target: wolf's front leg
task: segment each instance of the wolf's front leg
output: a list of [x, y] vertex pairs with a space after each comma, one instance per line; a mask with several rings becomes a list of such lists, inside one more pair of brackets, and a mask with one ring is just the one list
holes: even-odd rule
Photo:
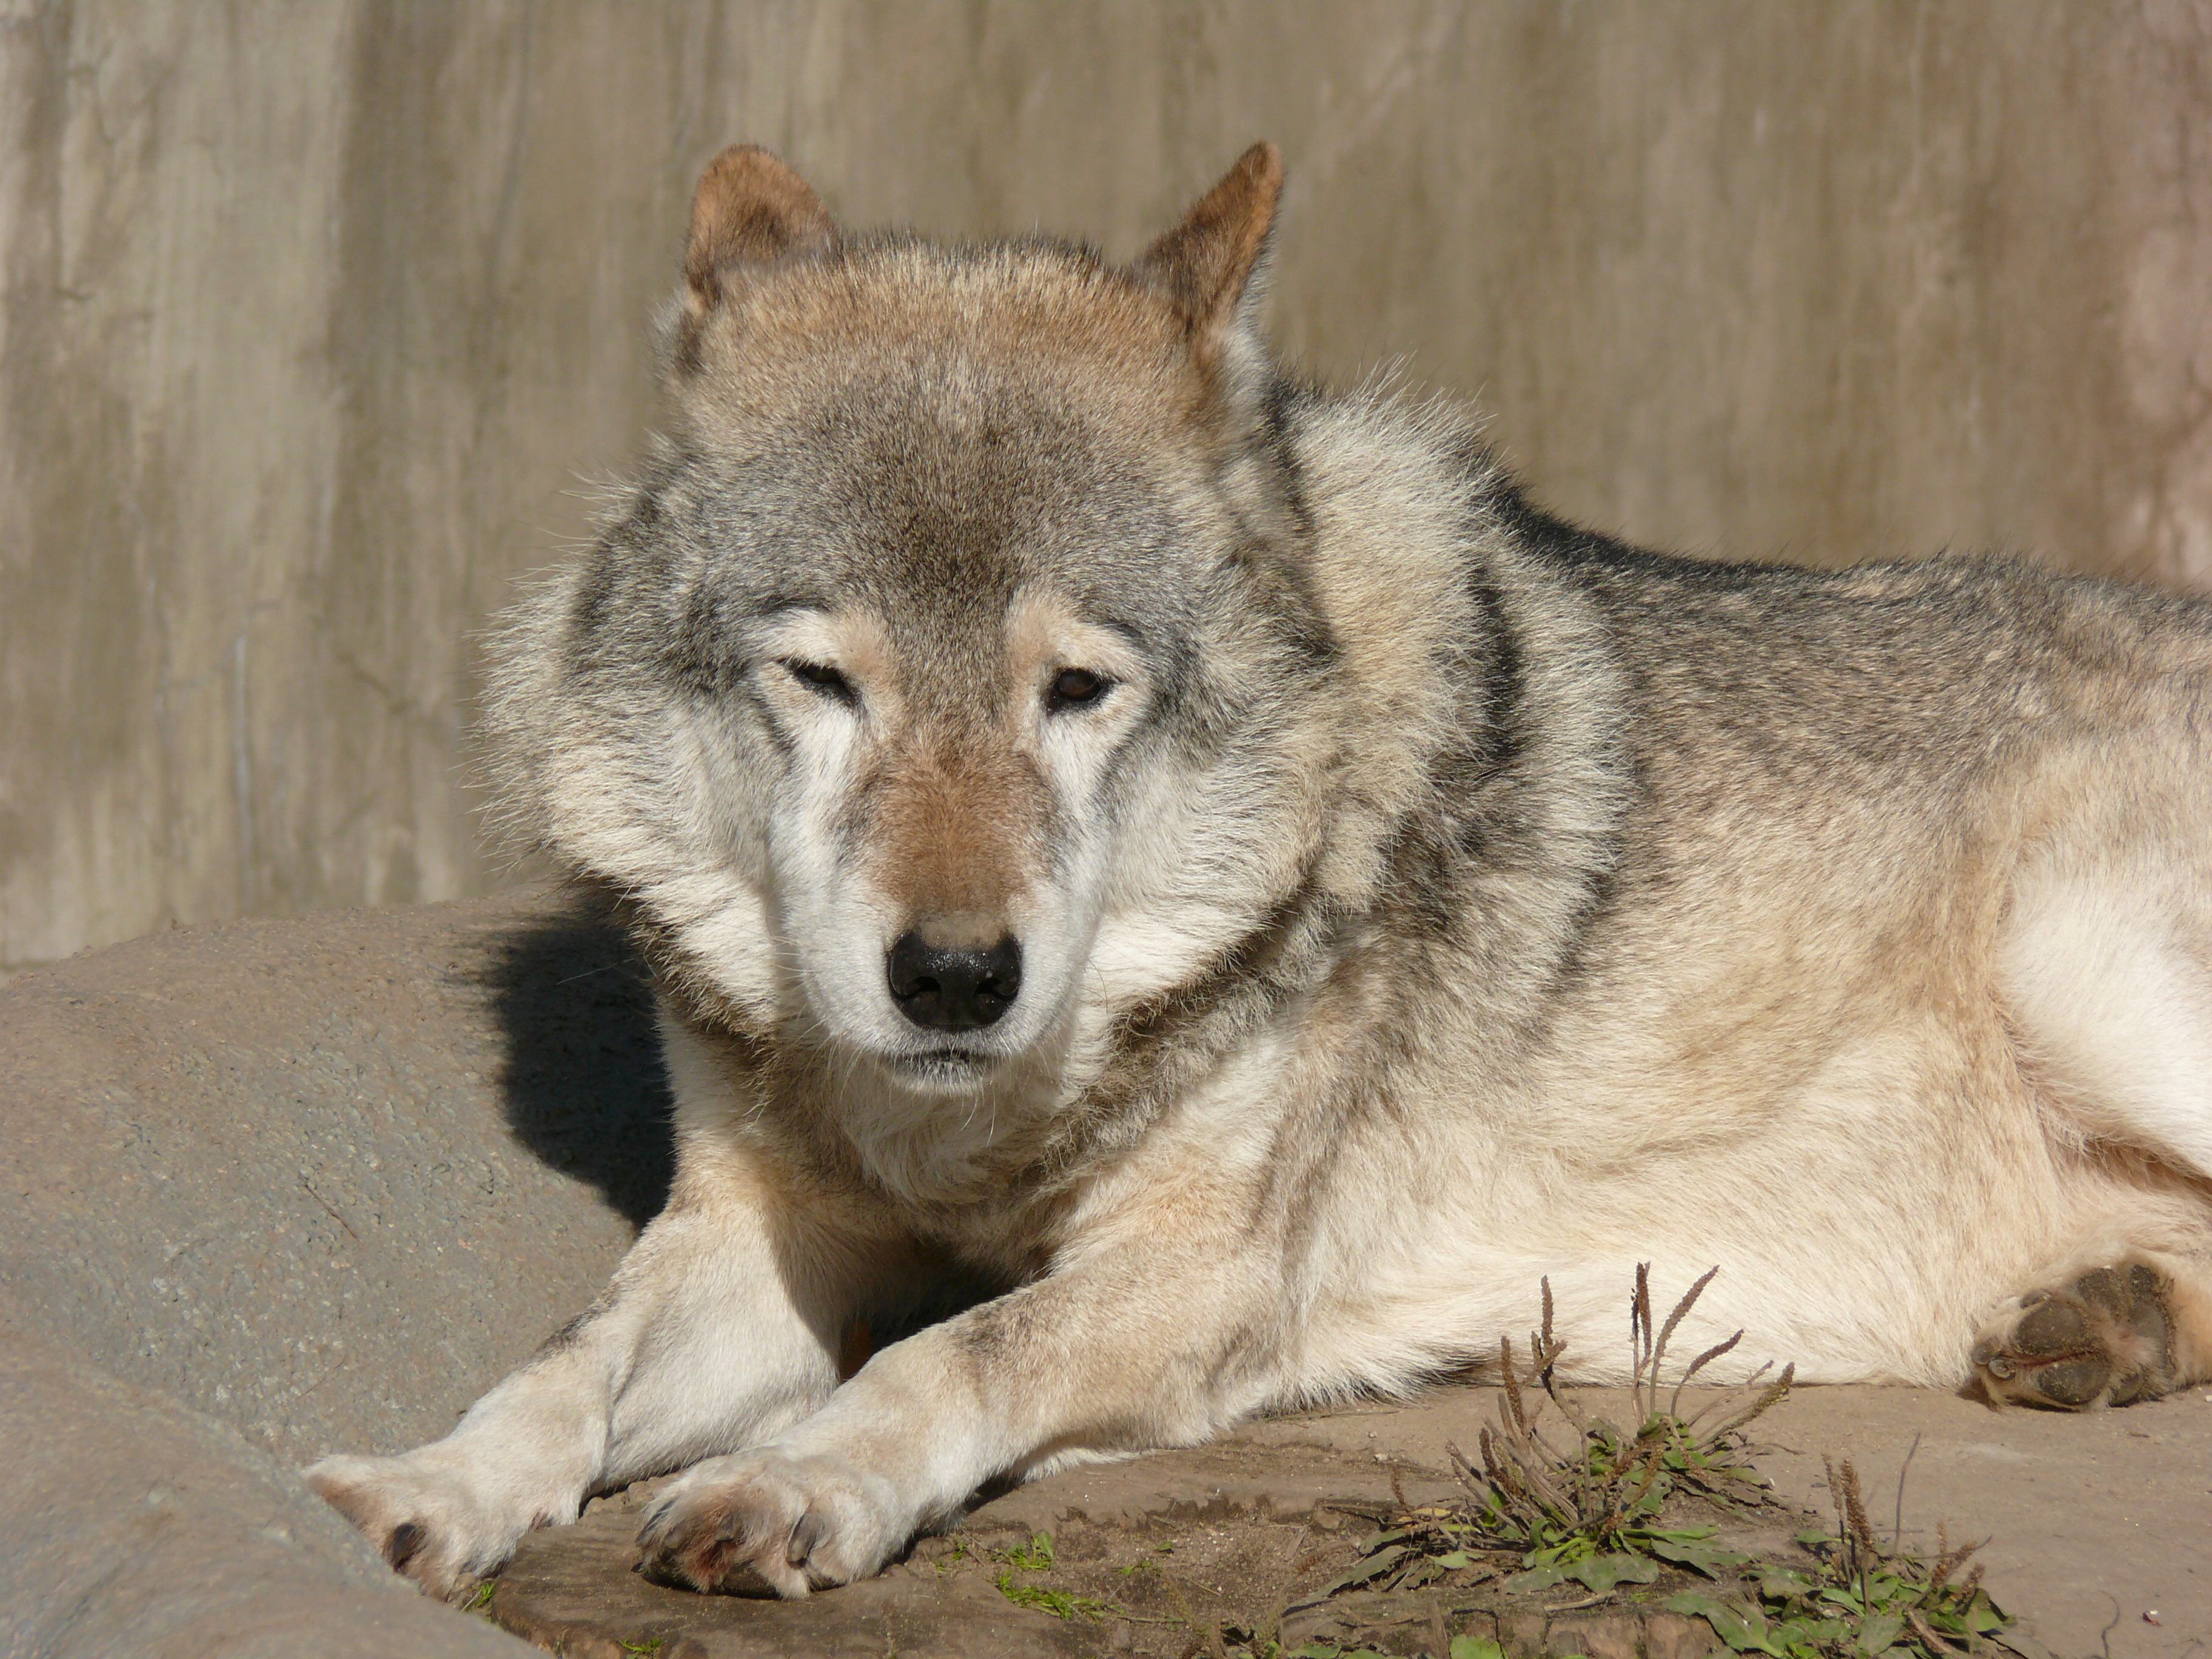
[[817, 1413], [769, 1443], [693, 1468], [649, 1511], [639, 1537], [649, 1575], [692, 1588], [796, 1596], [873, 1574], [918, 1533], [954, 1515], [984, 1481], [1033, 1472], [1063, 1458], [1120, 1454], [1201, 1440], [1257, 1407], [1276, 1390], [1275, 1299], [1262, 1289], [1276, 1279], [1251, 1243], [1179, 1216], [1121, 1231], [1121, 1241], [1046, 1278], [882, 1351]]
[[[472, 1406], [447, 1437], [398, 1456], [328, 1456], [305, 1472], [310, 1486], [356, 1523], [396, 1568], [441, 1596], [504, 1562], [524, 1531], [573, 1519], [592, 1492], [771, 1437], [815, 1410], [836, 1385], [839, 1339], [890, 1258], [856, 1242], [851, 1218], [799, 1213], [762, 1170], [725, 1167], [710, 1179], [686, 1173], [665, 1211], [641, 1236], [598, 1304]], [[832, 1243], [822, 1223], [851, 1229]]]

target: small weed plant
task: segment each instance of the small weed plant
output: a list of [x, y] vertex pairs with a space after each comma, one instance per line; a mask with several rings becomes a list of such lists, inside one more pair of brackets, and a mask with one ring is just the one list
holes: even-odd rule
[[1052, 1534], [1042, 1531], [1034, 1533], [1027, 1543], [995, 1553], [1004, 1565], [995, 1582], [1000, 1593], [1012, 1604], [1041, 1611], [1063, 1620], [1097, 1621], [1117, 1611], [1111, 1604], [1094, 1598], [1073, 1595], [1016, 1577], [1018, 1574], [1040, 1574], [1050, 1571], [1056, 1563]]
[[[1556, 1374], [1565, 1345], [1555, 1334], [1549, 1280], [1543, 1283], [1541, 1328], [1529, 1336], [1526, 1375], [1510, 1339], [1501, 1339], [1498, 1425], [1481, 1428], [1475, 1460], [1454, 1445], [1446, 1448], [1468, 1497], [1419, 1509], [1403, 1504], [1387, 1525], [1364, 1542], [1360, 1561], [1322, 1594], [1358, 1585], [1392, 1590], [1418, 1588], [1448, 1573], [1492, 1576], [1507, 1593], [1535, 1592], [1571, 1580], [1600, 1595], [1623, 1584], [1655, 1583], [1667, 1564], [1711, 1577], [1749, 1564], [1751, 1557], [1719, 1546], [1715, 1526], [1669, 1524], [1662, 1518], [1672, 1501], [1695, 1498], [1723, 1513], [1759, 1510], [1774, 1503], [1765, 1483], [1752, 1466], [1741, 1431], [1788, 1394], [1792, 1370], [1765, 1383], [1763, 1369], [1746, 1387], [1720, 1396], [1687, 1419], [1679, 1411], [1683, 1388], [1740, 1343], [1741, 1332], [1695, 1356], [1663, 1401], [1661, 1378], [1669, 1341], [1715, 1275], [1708, 1271], [1655, 1328], [1647, 1268], [1638, 1267], [1631, 1310], [1631, 1427], [1586, 1412]], [[1547, 1403], [1560, 1420], [1546, 1421]]]
[[[1467, 1496], [1418, 1508], [1400, 1498], [1395, 1511], [1364, 1513], [1383, 1524], [1360, 1542], [1358, 1562], [1302, 1606], [1352, 1590], [1391, 1592], [1491, 1581], [1504, 1596], [1528, 1596], [1572, 1583], [1585, 1595], [1571, 1607], [1628, 1598], [1703, 1620], [1731, 1650], [1789, 1659], [1951, 1659], [1959, 1654], [2003, 1652], [2048, 1659], [2039, 1646], [2015, 1632], [1981, 1585], [1978, 1567], [1960, 1573], [1978, 1546], [1952, 1547], [1944, 1534], [1933, 1561], [1880, 1545], [1867, 1518], [1857, 1473], [1848, 1462], [1828, 1470], [1837, 1526], [1798, 1534], [1802, 1558], [1778, 1563], [1721, 1544], [1717, 1525], [1695, 1523], [1697, 1515], [1753, 1516], [1780, 1507], [1753, 1464], [1743, 1430], [1789, 1393], [1792, 1368], [1766, 1382], [1764, 1370], [1684, 1417], [1683, 1389], [1741, 1340], [1741, 1331], [1693, 1357], [1668, 1390], [1661, 1384], [1669, 1343], [1715, 1275], [1708, 1271], [1655, 1327], [1647, 1267], [1638, 1267], [1631, 1304], [1631, 1420], [1626, 1426], [1586, 1411], [1556, 1376], [1565, 1344], [1553, 1334], [1551, 1287], [1543, 1284], [1541, 1328], [1530, 1334], [1525, 1369], [1509, 1339], [1501, 1341], [1498, 1425], [1481, 1429], [1475, 1459], [1447, 1447]], [[1366, 1650], [1319, 1643], [1278, 1651], [1282, 1659], [1355, 1659]], [[1495, 1641], [1462, 1636], [1449, 1643], [1449, 1659], [1500, 1659]], [[1669, 1571], [1709, 1587], [1632, 1594]]]
[[1849, 1461], [1826, 1465], [1827, 1481], [1837, 1508], [1837, 1530], [1802, 1532], [1797, 1540], [1820, 1564], [1814, 1571], [1767, 1565], [1746, 1576], [1744, 1583], [1757, 1594], [1722, 1600], [1694, 1591], [1680, 1592], [1665, 1604], [1670, 1610], [1702, 1616], [1734, 1650], [1805, 1659], [1845, 1654], [1933, 1659], [1959, 1653], [2001, 1650], [2037, 1659], [2047, 1659], [2040, 1647], [2012, 1630], [1983, 1588], [1978, 1565], [1958, 1576], [1978, 1546], [1951, 1544], [1940, 1527], [1938, 1553], [1932, 1560], [1881, 1547], [1869, 1523], [1857, 1473]]

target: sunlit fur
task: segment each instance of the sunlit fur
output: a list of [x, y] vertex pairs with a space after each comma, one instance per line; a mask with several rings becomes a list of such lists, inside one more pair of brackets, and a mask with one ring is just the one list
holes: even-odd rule
[[[1571, 528], [1528, 506], [1456, 408], [1303, 386], [1273, 367], [1254, 331], [1255, 284], [1280, 173], [1258, 149], [1133, 269], [1065, 245], [841, 238], [806, 185], [763, 151], [729, 151], [701, 184], [687, 292], [671, 314], [669, 430], [590, 553], [548, 578], [504, 634], [489, 718], [511, 817], [621, 908], [658, 978], [680, 1148], [675, 1192], [599, 1304], [427, 1448], [318, 1464], [313, 1480], [414, 1577], [444, 1591], [601, 1487], [696, 1462], [645, 1527], [647, 1564], [678, 1582], [795, 1594], [867, 1574], [990, 1479], [1202, 1438], [1260, 1407], [1414, 1385], [1525, 1331], [1548, 1277], [1572, 1371], [1612, 1376], [1633, 1265], [1649, 1261], [1662, 1298], [1717, 1264], [1681, 1349], [1744, 1330], [1720, 1371], [1792, 1360], [1804, 1379], [1962, 1383], [2026, 1398], [2033, 1311], [2114, 1264], [2146, 1266], [2144, 1311], [2094, 1310], [2112, 1376], [2068, 1405], [2158, 1391], [2212, 1372], [2212, 775], [2203, 747], [2212, 624], [2195, 604], [2002, 564], [1943, 562], [1829, 574], [1669, 561]], [[908, 1020], [887, 988], [885, 951], [915, 921], [1021, 941], [1021, 993], [998, 1024], [949, 1037]], [[924, 1304], [951, 1276], [995, 1292], [838, 1376], [847, 1331]], [[1054, 701], [1067, 669], [1104, 684], [1091, 702]]]

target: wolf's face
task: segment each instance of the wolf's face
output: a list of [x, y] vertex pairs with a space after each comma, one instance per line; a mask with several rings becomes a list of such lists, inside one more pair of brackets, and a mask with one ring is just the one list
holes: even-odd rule
[[1193, 684], [1230, 593], [1208, 594], [1204, 563], [1236, 531], [1215, 493], [1034, 396], [992, 365], [942, 363], [849, 386], [732, 467], [702, 457], [698, 488], [731, 528], [695, 541], [672, 668], [720, 739], [696, 757], [704, 799], [744, 802], [759, 843], [752, 871], [806, 1011], [832, 1042], [923, 1087], [961, 1087], [1060, 1030], [1110, 902], [1142, 888], [1145, 838], [1129, 812], [1176, 787], [1208, 745]]
[[[629, 890], [724, 1006], [921, 1093], [973, 1092], [1018, 1060], [1062, 1054], [1116, 1010], [1199, 971], [1285, 880], [1281, 816], [1311, 769], [1285, 728], [1299, 682], [1326, 669], [1327, 635], [1298, 580], [1291, 489], [1239, 373], [1245, 343], [1234, 309], [1261, 242], [1124, 273], [1082, 252], [1042, 245], [951, 253], [902, 240], [847, 247], [788, 172], [702, 185], [691, 288], [673, 348], [677, 434], [585, 568], [523, 630], [558, 630], [559, 674], [529, 679], [530, 649], [512, 653], [498, 721], [532, 756], [555, 840], [574, 861]], [[783, 229], [761, 250], [762, 199], [775, 193]], [[753, 239], [713, 253], [735, 211]], [[558, 720], [529, 721], [530, 697], [559, 705]]]

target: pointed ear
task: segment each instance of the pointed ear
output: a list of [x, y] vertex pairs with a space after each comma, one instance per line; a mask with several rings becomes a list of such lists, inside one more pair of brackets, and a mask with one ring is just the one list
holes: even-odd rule
[[817, 195], [792, 168], [763, 147], [749, 144], [727, 147], [708, 165], [693, 198], [685, 267], [689, 307], [701, 317], [720, 302], [729, 280], [748, 266], [766, 266], [829, 251], [837, 237], [836, 228]]
[[1267, 246], [1285, 177], [1279, 150], [1264, 141], [1251, 147], [1214, 187], [1194, 204], [1180, 224], [1157, 240], [1136, 262], [1137, 274], [1170, 299], [1182, 314], [1194, 349], [1204, 358], [1216, 355], [1236, 325], [1240, 303]]

